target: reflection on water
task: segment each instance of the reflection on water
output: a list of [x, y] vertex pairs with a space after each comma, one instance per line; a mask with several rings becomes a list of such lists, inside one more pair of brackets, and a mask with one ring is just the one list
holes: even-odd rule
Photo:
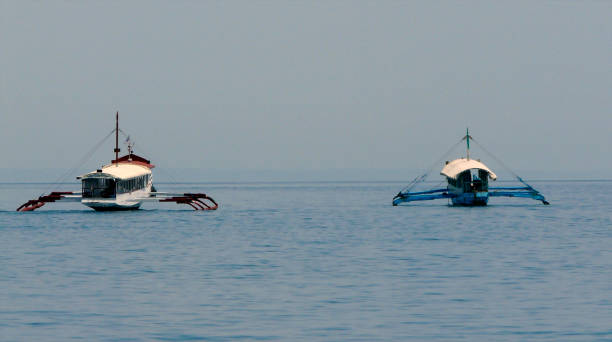
[[480, 208], [450, 208], [443, 200], [392, 208], [391, 199], [402, 183], [325, 183], [157, 185], [160, 191], [208, 192], [222, 205], [216, 212], [199, 212], [173, 204], [145, 204], [143, 211], [98, 213], [76, 203], [50, 204], [31, 214], [12, 211], [22, 202], [39, 195], [45, 184], [0, 184], [0, 275], [0, 330], [3, 340], [65, 341], [69, 339], [142, 341], [151, 340], [253, 340], [304, 341], [359, 340], [365, 341], [442, 340], [494, 341], [611, 340], [611, 323], [612, 215], [609, 207], [612, 182], [545, 182], [533, 184], [551, 201], [550, 207], [525, 199], [491, 199], [491, 206]]

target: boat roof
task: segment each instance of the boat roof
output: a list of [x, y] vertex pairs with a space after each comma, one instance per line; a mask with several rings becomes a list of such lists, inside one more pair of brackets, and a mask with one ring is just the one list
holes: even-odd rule
[[[153, 173], [148, 167], [135, 163], [128, 163], [110, 164], [102, 167], [101, 172], [102, 174], [110, 176], [117, 179], [127, 179], [145, 175]], [[80, 178], [85, 178], [91, 176], [100, 175], [100, 172], [91, 172], [84, 175]]]
[[125, 163], [138, 164], [147, 167], [151, 169], [155, 167], [154, 165], [149, 162], [151, 161], [147, 159], [132, 153], [131, 153], [121, 157], [116, 160], [112, 160], [110, 164], [121, 163]]
[[472, 159], [463, 158], [459, 158], [449, 162], [445, 165], [440, 174], [446, 176], [450, 178], [455, 178], [461, 173], [467, 170], [474, 169], [481, 169], [488, 172], [489, 176], [492, 180], [496, 180], [497, 178], [496, 174], [492, 171], [484, 164], [478, 160]]

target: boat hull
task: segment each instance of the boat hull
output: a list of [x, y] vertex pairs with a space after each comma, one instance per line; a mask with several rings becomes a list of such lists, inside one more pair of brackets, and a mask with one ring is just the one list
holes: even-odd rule
[[122, 211], [133, 210], [137, 210], [140, 208], [140, 204], [130, 206], [120, 205], [110, 205], [88, 204], [84, 204], [87, 206], [97, 211]]
[[132, 210], [136, 210], [140, 208], [141, 204], [140, 202], [131, 204], [120, 204], [116, 202], [106, 201], [82, 201], [82, 205], [83, 204], [97, 211], [117, 211]]
[[82, 199], [81, 203], [97, 211], [114, 211], [135, 210], [139, 209], [142, 204], [142, 198], [147, 198], [150, 194], [151, 185], [142, 190], [117, 195], [115, 198], [92, 198]]
[[471, 192], [459, 194], [451, 199], [453, 205], [460, 206], [486, 206], [488, 202], [488, 192]]

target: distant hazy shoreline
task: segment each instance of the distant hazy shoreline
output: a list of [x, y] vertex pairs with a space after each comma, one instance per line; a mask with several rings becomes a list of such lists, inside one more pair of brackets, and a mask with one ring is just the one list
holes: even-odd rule
[[[424, 172], [419, 170], [378, 169], [338, 169], [316, 170], [225, 170], [213, 169], [209, 170], [189, 169], [154, 169], [154, 178], [157, 183], [281, 183], [290, 182], [294, 183], [307, 182], [382, 182], [397, 183], [407, 182]], [[34, 169], [26, 168], [20, 169], [0, 168], [0, 183], [57, 183], [59, 178], [68, 171], [64, 169]], [[610, 172], [596, 172], [577, 174], [569, 172], [565, 173], [551, 174], [539, 171], [518, 171], [517, 172], [522, 177], [531, 181], [608, 181], [612, 180]], [[92, 170], [82, 169], [65, 178], [62, 183], [76, 183], [76, 176]], [[443, 179], [433, 170], [427, 181], [438, 182]], [[500, 171], [500, 181], [512, 179], [510, 174], [504, 175]]]

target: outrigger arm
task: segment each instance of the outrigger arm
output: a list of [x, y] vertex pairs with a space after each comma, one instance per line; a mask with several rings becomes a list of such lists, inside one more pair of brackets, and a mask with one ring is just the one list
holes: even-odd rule
[[[211, 197], [203, 193], [178, 193], [156, 192], [151, 192], [150, 196], [143, 198], [136, 198], [132, 200], [146, 202], [144, 201], [165, 202], [173, 202], [179, 204], [186, 204], [190, 206], [195, 210], [214, 210], [218, 209], [218, 203]], [[33, 211], [43, 206], [47, 203], [60, 201], [63, 202], [81, 202], [82, 198], [81, 193], [75, 192], [51, 192], [50, 194], [41, 196], [36, 199], [30, 200], [17, 208], [16, 211], [24, 212], [29, 211]]]
[[530, 198], [541, 201], [545, 206], [550, 204], [540, 192], [528, 184], [520, 177], [516, 176], [519, 181], [525, 185], [524, 187], [489, 187], [489, 197], [509, 197]]
[[420, 201], [440, 199], [447, 198], [453, 198], [457, 195], [450, 194], [446, 188], [442, 188], [440, 189], [435, 189], [426, 191], [418, 192], [401, 192], [396, 195], [393, 199], [393, 206], [396, 206], [401, 203], [405, 202]]
[[157, 192], [151, 192], [151, 196], [142, 200], [145, 201], [172, 202], [179, 204], [186, 204], [191, 206], [195, 210], [214, 210], [218, 209], [218, 203], [211, 197], [203, 193], [179, 193]]
[[82, 198], [81, 193], [75, 192], [52, 192], [47, 195], [41, 195], [36, 199], [30, 200], [17, 208], [16, 211], [24, 212], [27, 211], [33, 211], [43, 206], [47, 203], [59, 201], [66, 202], [80, 202]]
[[548, 205], [550, 204], [541, 193], [534, 189], [529, 187], [496, 187], [489, 189], [489, 197], [509, 197], [530, 198], [541, 201], [543, 204]]
[[[541, 193], [530, 186], [526, 186], [524, 187], [493, 187], [489, 188], [488, 195], [490, 197], [505, 197], [528, 198], [541, 201], [545, 206], [550, 204]], [[435, 189], [433, 190], [410, 193], [411, 192], [398, 193], [393, 199], [393, 206], [396, 206], [401, 203], [406, 202], [431, 200], [457, 197], [456, 195], [448, 193], [448, 189]]]

